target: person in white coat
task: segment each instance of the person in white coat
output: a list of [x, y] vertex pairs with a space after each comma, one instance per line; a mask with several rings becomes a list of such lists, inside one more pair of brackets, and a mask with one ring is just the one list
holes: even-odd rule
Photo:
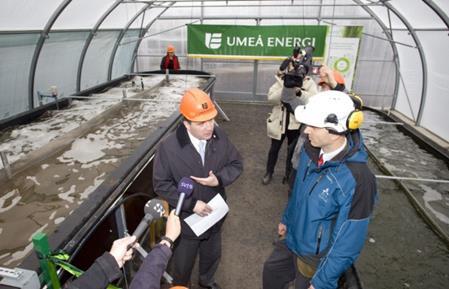
[[[265, 186], [271, 182], [280, 149], [285, 138], [287, 138], [288, 147], [287, 152], [287, 157], [284, 176], [282, 182], [285, 183], [288, 179], [292, 168], [291, 161], [294, 147], [300, 133], [300, 123], [297, 122], [293, 114], [288, 112], [286, 107], [280, 101], [282, 93], [284, 89], [283, 80], [277, 75], [275, 75], [276, 81], [270, 88], [267, 96], [269, 103], [273, 105], [272, 111], [267, 119], [267, 135], [271, 140], [271, 145], [268, 155], [265, 174], [262, 180], [262, 182]], [[302, 87], [298, 88], [295, 88], [295, 94], [302, 103], [306, 104], [311, 96], [317, 93], [317, 84], [308, 76], [306, 76], [303, 81]]]

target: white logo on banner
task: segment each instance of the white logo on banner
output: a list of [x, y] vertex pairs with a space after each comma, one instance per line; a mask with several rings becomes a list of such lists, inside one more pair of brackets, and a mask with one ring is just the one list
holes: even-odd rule
[[221, 47], [222, 39], [222, 33], [205, 33], [205, 46], [210, 49], [217, 49]]

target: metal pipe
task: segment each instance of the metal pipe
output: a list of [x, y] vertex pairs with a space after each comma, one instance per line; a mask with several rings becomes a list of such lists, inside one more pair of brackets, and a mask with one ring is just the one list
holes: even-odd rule
[[[414, 208], [427, 223], [435, 234], [444, 242], [447, 247], [449, 247], [449, 236], [446, 232], [429, 214], [409, 189], [403, 184], [401, 180], [397, 179], [393, 179], [400, 187], [404, 192], [406, 196]], [[385, 166], [367, 146], [365, 147], [369, 155], [382, 171], [394, 177], [393, 175]]]
[[119, 45], [129, 28], [139, 16], [152, 6], [150, 5], [155, 1], [151, 1], [151, 3], [148, 3], [137, 12], [128, 22], [117, 38], [111, 53], [109, 62], [108, 71], [108, 75], [107, 79], [109, 82], [112, 78], [112, 71], [115, 58]]
[[449, 18], [445, 12], [436, 4], [435, 4], [433, 0], [421, 0], [427, 5], [438, 15], [448, 28], [449, 28]]
[[119, 102], [124, 100], [129, 101], [151, 102], [171, 103], [179, 103], [179, 101], [158, 100], [153, 99], [131, 98], [125, 97], [120, 98], [118, 97], [105, 95], [104, 97], [90, 96], [78, 96], [74, 95], [72, 96], [65, 97], [63, 98], [70, 99], [87, 99], [94, 100], [92, 99], [105, 100], [112, 100], [117, 101]]
[[378, 124], [395, 125], [404, 125], [404, 123], [396, 122], [380, 121], [365, 121], [362, 123], [367, 124]]
[[28, 109], [31, 110], [34, 108], [34, 83], [38, 60], [42, 49], [46, 39], [48, 39], [48, 35], [53, 25], [64, 10], [71, 2], [73, 0], [65, 0], [59, 5], [50, 17], [41, 33], [40, 37], [37, 42], [31, 62], [30, 67], [28, 89]]
[[[202, 19], [205, 20], [246, 20], [250, 19], [252, 20], [257, 18], [268, 19], [273, 19], [278, 20], [287, 19], [298, 20], [298, 16], [265, 16], [259, 17], [255, 15], [237, 15], [233, 16], [207, 16]], [[321, 19], [340, 20], [372, 20], [372, 17], [360, 16], [349, 17], [343, 16], [338, 16], [332, 17], [326, 16]], [[199, 19], [200, 17], [195, 16], [191, 17], [185, 16], [166, 16], [164, 17], [160, 17], [159, 20], [184, 20]], [[309, 20], [317, 20], [317, 17], [313, 16], [305, 16], [300, 19]]]
[[[129, 74], [125, 74], [128, 76], [144, 76], [159, 75], [159, 76], [163, 74], [157, 73], [131, 73]], [[210, 78], [215, 78], [216, 76], [212, 74], [205, 75], [197, 74], [184, 74], [187, 76], [199, 77]], [[176, 74], [179, 75], [183, 75], [181, 74]]]
[[[423, 81], [421, 93], [421, 99], [417, 117], [415, 123], [418, 126], [420, 126], [423, 112], [426, 100], [427, 92], [427, 84], [428, 78], [427, 63], [425, 55], [423, 51], [423, 48], [420, 41], [418, 36], [416, 34], [414, 30], [413, 32], [412, 26], [404, 16], [395, 8], [388, 2], [384, 2], [384, 5], [390, 10], [402, 21], [409, 31], [411, 35], [417, 46], [420, 57], [422, 69], [422, 81]], [[413, 113], [413, 109], [411, 112]]]
[[149, 23], [147, 25], [144, 29], [140, 31], [140, 34], [133, 51], [131, 63], [129, 71], [133, 71], [134, 63], [136, 62], [138, 50], [143, 38], [150, 28], [155, 21], [173, 5], [175, 4], [175, 2], [171, 2], [169, 6], [167, 7], [162, 11]]
[[84, 44], [83, 48], [81, 52], [77, 70], [76, 89], [76, 93], [80, 92], [81, 88], [81, 83], [82, 71], [85, 58], [88, 49], [91, 43], [99, 28], [104, 21], [118, 6], [122, 1], [123, 0], [116, 0], [103, 14], [98, 20], [90, 31], [90, 32]]
[[395, 83], [392, 103], [390, 107], [394, 107], [395, 101], [396, 101], [399, 89], [400, 75], [400, 64], [399, 60], [397, 47], [392, 35], [388, 30], [384, 23], [382, 21], [369, 7], [363, 6], [362, 7], [363, 3], [359, 0], [353, 0], [355, 3], [360, 4], [362, 9], [363, 9], [372, 17], [373, 17], [389, 40], [393, 53], [393, 57], [394, 63], [396, 67]]
[[383, 175], [375, 175], [376, 178], [381, 179], [387, 179], [398, 180], [411, 181], [424, 182], [441, 183], [445, 183], [449, 184], [449, 180], [439, 179], [418, 178], [408, 177], [393, 176]]
[[6, 174], [8, 178], [8, 179], [12, 179], [12, 173], [10, 165], [5, 151], [0, 151], [0, 155]]

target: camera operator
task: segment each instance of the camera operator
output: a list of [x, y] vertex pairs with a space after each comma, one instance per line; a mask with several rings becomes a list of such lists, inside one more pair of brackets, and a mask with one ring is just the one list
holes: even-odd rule
[[294, 145], [299, 135], [299, 130], [300, 124], [295, 120], [294, 116], [281, 102], [281, 94], [286, 94], [298, 99], [299, 103], [306, 103], [309, 97], [317, 93], [316, 83], [310, 77], [306, 76], [311, 66], [313, 48], [307, 48], [304, 56], [299, 46], [293, 49], [293, 55], [282, 62], [276, 77], [276, 82], [270, 89], [268, 93], [268, 101], [274, 105], [272, 111], [267, 120], [267, 134], [271, 139], [271, 143], [266, 166], [266, 171], [261, 183], [265, 185], [269, 184], [272, 178], [280, 149], [285, 138], [287, 137], [288, 146], [285, 173], [282, 182], [285, 183], [288, 179], [292, 167], [291, 161]]

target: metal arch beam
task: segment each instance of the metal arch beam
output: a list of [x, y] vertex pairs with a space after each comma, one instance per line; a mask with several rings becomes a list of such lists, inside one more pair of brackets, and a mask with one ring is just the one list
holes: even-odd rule
[[[235, 17], [229, 16], [209, 16], [203, 17], [203, 20], [253, 20], [259, 18], [264, 20], [268, 19], [281, 20], [289, 19], [296, 20], [300, 19], [309, 20], [317, 20], [317, 16], [310, 17], [310, 16], [298, 18], [297, 16], [266, 16], [262, 17], [255, 15], [240, 15]], [[352, 17], [340, 16], [330, 17], [326, 16], [321, 18], [322, 19], [351, 20], [372, 20], [371, 17]], [[169, 16], [165, 17], [161, 17], [160, 20], [183, 20], [200, 19], [200, 16], [189, 17], [187, 16]]]
[[[396, 44], [393, 38], [393, 37], [386, 26], [377, 15], [370, 8], [365, 5], [359, 5], [371, 16], [372, 16], [379, 25], [383, 31], [387, 38], [392, 48], [393, 52], [393, 57], [396, 68], [395, 85], [394, 89], [392, 107], [398, 94], [399, 89], [400, 77], [400, 67], [399, 56]], [[359, 0], [353, 0], [355, 3], [360, 4], [364, 4]]]
[[389, 9], [402, 21], [409, 31], [411, 35], [417, 46], [421, 61], [423, 76], [423, 83], [421, 95], [421, 100], [418, 113], [417, 120], [416, 118], [415, 123], [418, 127], [421, 122], [423, 110], [425, 104], [427, 92], [427, 87], [428, 75], [426, 58], [420, 41], [416, 33], [411, 25], [399, 11], [395, 8], [388, 2], [384, 2], [384, 5]]
[[154, 1], [150, 3], [148, 3], [137, 12], [126, 25], [122, 30], [117, 38], [112, 51], [111, 54], [109, 63], [108, 74], [108, 81], [110, 81], [112, 77], [112, 72], [115, 56], [118, 49], [120, 43], [129, 28], [136, 19], [154, 3]]
[[428, 6], [438, 15], [448, 28], [449, 28], [449, 18], [445, 12], [432, 0], [421, 0]]
[[132, 72], [133, 68], [135, 62], [137, 57], [138, 49], [139, 48], [141, 43], [144, 38], [145, 35], [154, 23], [155, 21], [159, 19], [160, 16], [166, 12], [169, 8], [175, 4], [175, 1], [173, 1], [162, 11], [149, 23], [148, 23], [146, 27], [142, 30], [133, 52], [132, 57], [131, 65], [130, 68], [130, 72]]
[[91, 43], [99, 28], [104, 21], [118, 6], [124, 0], [116, 0], [104, 13], [98, 20], [95, 24], [93, 28], [91, 30], [86, 40], [81, 53], [78, 65], [76, 84], [76, 93], [80, 92], [81, 88], [81, 79], [83, 66], [86, 54], [89, 47]]
[[68, 5], [73, 1], [71, 0], [66, 0], [60, 4], [50, 17], [41, 33], [40, 38], [38, 39], [31, 63], [30, 67], [29, 80], [28, 86], [29, 110], [34, 109], [34, 83], [37, 65], [40, 54], [41, 51], [46, 39], [48, 38], [48, 33], [50, 32], [51, 28], [57, 19]]

